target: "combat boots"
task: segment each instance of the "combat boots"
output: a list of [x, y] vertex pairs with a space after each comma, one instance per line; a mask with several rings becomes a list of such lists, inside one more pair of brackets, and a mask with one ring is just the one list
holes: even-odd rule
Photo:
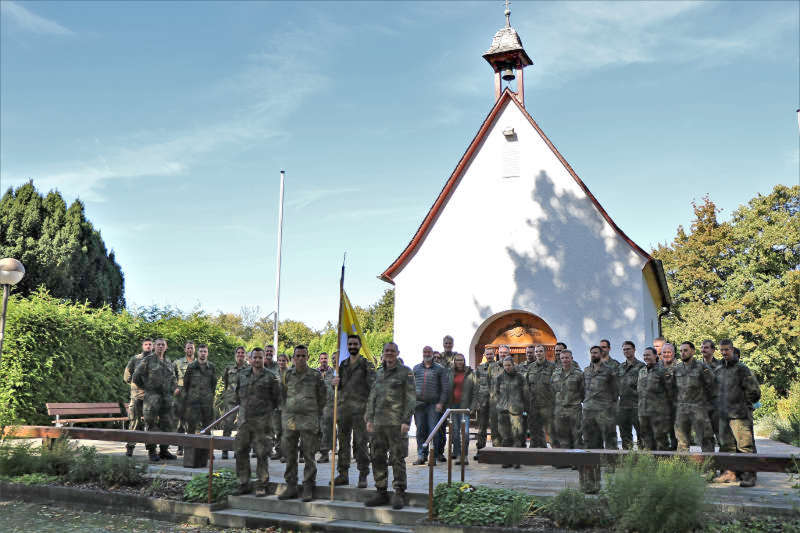
[[741, 472], [741, 476], [740, 487], [749, 488], [754, 486], [756, 481], [756, 472]]
[[228, 459], [229, 457], [229, 452], [227, 451], [222, 451], [221, 455], [221, 459]]
[[302, 502], [310, 502], [314, 499], [313, 494], [314, 484], [304, 484], [303, 489]]
[[391, 501], [388, 494], [387, 489], [383, 488], [383, 489], [379, 488], [376, 495], [370, 499], [363, 504], [368, 507], [373, 507], [377, 506], [386, 505]]
[[155, 445], [152, 445], [147, 447], [148, 457], [150, 462], [159, 462], [160, 460], [158, 453], [156, 451]]
[[357, 487], [360, 488], [367, 488], [367, 478], [368, 472], [360, 472], [359, 474], [359, 478]]
[[295, 498], [299, 496], [298, 486], [294, 484], [287, 486], [284, 490], [278, 497], [279, 500], [285, 500]]
[[405, 504], [405, 491], [401, 489], [396, 489], [391, 499], [392, 508], [396, 510], [402, 509]]
[[177, 451], [177, 456], [183, 456], [184, 450], [183, 451], [183, 446], [178, 446]]
[[171, 460], [178, 459], [175, 455], [170, 453], [168, 449], [168, 446], [164, 445], [160, 445], [160, 450], [159, 457], [162, 459]]
[[340, 473], [335, 477], [333, 482], [335, 486], [349, 485], [349, 479], [347, 474], [345, 473]]

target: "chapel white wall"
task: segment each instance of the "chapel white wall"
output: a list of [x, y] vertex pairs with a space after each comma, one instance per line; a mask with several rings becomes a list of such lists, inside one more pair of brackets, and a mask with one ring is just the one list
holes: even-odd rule
[[[603, 338], [611, 339], [614, 357], [621, 358], [620, 342], [630, 339], [642, 347], [653, 310], [647, 307], [643, 293], [648, 292], [642, 271], [645, 260], [610, 226], [517, 107], [510, 101], [499, 115], [426, 238], [402, 271], [395, 276], [395, 337], [405, 363], [412, 366], [421, 360], [422, 347], [429, 344], [440, 350], [443, 334], [454, 335], [456, 351], [472, 354], [470, 344], [477, 329], [491, 316], [514, 308], [542, 316], [558, 337], [569, 345], [581, 365], [588, 363], [588, 348]], [[503, 130], [514, 128], [518, 150], [519, 177], [502, 177], [516, 165]]]

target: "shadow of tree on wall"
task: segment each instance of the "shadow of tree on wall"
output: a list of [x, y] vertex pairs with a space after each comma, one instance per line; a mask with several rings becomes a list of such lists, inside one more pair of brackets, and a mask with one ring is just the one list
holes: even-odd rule
[[[561, 339], [579, 338], [591, 344], [608, 335], [611, 330], [630, 329], [631, 338], [636, 333], [633, 328], [624, 327], [633, 320], [641, 320], [641, 258], [637, 256], [631, 258], [632, 250], [607, 223], [598, 210], [588, 198], [566, 191], [557, 194], [552, 180], [542, 171], [536, 176], [531, 199], [542, 211], [541, 216], [526, 221], [538, 234], [538, 242], [528, 250], [518, 250], [508, 247], [507, 251], [515, 266], [514, 274], [516, 289], [512, 304], [516, 308], [530, 309], [547, 320], [547, 310], [553, 306], [568, 306], [572, 324], [550, 323]], [[626, 339], [611, 339], [616, 346]], [[575, 322], [582, 325], [581, 331], [575, 331]], [[613, 296], [608, 291], [613, 288]]]
[[[635, 341], [642, 332], [641, 257], [632, 250], [607, 223], [592, 202], [580, 193], [556, 191], [553, 180], [542, 170], [534, 179], [534, 186], [531, 192], [531, 212], [538, 212], [536, 217], [527, 218], [526, 224], [534, 230], [534, 237], [529, 244], [505, 247], [513, 263], [515, 289], [510, 308], [530, 311], [544, 319], [551, 327], [559, 339], [571, 344], [581, 341], [590, 346], [600, 339], [622, 334], [626, 338], [611, 338], [615, 353], [622, 341], [630, 339]], [[473, 298], [478, 314], [484, 321], [493, 314], [489, 308]], [[588, 353], [574, 353], [575, 359], [588, 362]]]

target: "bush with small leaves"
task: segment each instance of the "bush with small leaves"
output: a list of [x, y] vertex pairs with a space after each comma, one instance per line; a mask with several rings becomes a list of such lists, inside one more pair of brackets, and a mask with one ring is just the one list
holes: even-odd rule
[[[221, 469], [214, 472], [212, 478], [212, 501], [217, 502], [222, 501], [238, 487], [238, 478], [235, 472], [229, 469]], [[194, 502], [206, 502], [208, 498], [208, 484], [209, 478], [207, 473], [193, 476], [191, 480], [184, 489], [184, 500]]]
[[604, 492], [610, 511], [618, 531], [636, 531], [640, 533], [652, 533], [689, 531], [701, 525], [706, 485], [702, 466], [683, 456], [676, 456], [669, 458], [657, 458], [650, 454], [635, 453], [624, 456], [614, 472], [610, 474]]
[[604, 501], [597, 498], [588, 497], [578, 490], [571, 488], [565, 488], [543, 506], [543, 514], [555, 522], [558, 527], [570, 528], [601, 527], [610, 524], [610, 518]]
[[476, 487], [466, 483], [456, 483], [450, 484], [442, 483], [436, 487], [434, 494], [434, 505], [437, 517], [441, 521], [448, 524], [494, 526], [517, 526], [535, 504], [533, 498], [525, 494], [507, 489], [496, 489], [480, 486]]

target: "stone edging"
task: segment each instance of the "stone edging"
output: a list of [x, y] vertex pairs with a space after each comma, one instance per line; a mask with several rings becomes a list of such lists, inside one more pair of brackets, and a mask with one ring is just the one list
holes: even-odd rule
[[0, 482], [0, 499], [16, 499], [54, 504], [66, 504], [89, 511], [108, 510], [124, 513], [134, 512], [138, 515], [165, 521], [178, 522], [188, 521], [197, 524], [208, 524], [213, 511], [227, 508], [227, 503], [209, 504], [192, 503], [128, 494], [51, 485], [28, 485], [5, 482]]

